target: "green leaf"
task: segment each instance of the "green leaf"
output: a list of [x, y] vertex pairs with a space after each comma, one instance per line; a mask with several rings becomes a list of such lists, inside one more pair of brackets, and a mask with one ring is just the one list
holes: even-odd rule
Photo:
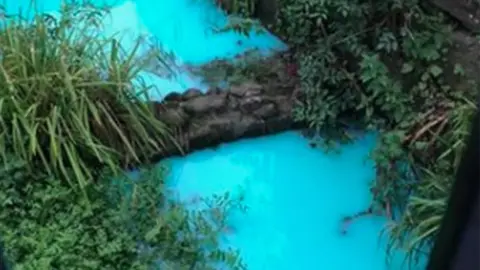
[[412, 64], [410, 63], [404, 63], [402, 67], [401, 72], [402, 74], [406, 74], [412, 72], [414, 68]]
[[465, 71], [461, 65], [457, 63], [454, 66], [454, 74], [459, 76], [463, 76], [465, 75]]
[[436, 65], [432, 65], [429, 69], [429, 72], [435, 77], [437, 77], [443, 73], [443, 69]]

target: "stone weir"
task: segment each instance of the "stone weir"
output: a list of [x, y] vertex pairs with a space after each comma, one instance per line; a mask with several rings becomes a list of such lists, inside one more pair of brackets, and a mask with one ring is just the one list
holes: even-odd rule
[[189, 153], [196, 150], [217, 146], [222, 143], [229, 142], [245, 138], [251, 138], [293, 129], [300, 128], [300, 124], [294, 122], [292, 118], [292, 109], [295, 98], [295, 87], [281, 82], [262, 84], [250, 81], [239, 85], [233, 86], [226, 90], [215, 88], [211, 89], [204, 93], [196, 89], [189, 89], [184, 94], [172, 93], [165, 97], [163, 102], [155, 103], [155, 109], [157, 117], [172, 129], [180, 147], [169, 147], [162, 153], [154, 157], [155, 161], [166, 157]]

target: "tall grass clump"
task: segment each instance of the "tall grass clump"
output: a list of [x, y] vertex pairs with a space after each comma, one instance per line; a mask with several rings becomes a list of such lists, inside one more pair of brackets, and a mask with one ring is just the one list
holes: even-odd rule
[[[14, 154], [27, 162], [31, 170], [40, 170], [49, 174], [61, 175], [61, 178], [85, 186], [93, 177], [93, 168], [106, 166], [115, 171], [122, 165], [139, 162], [160, 151], [169, 138], [167, 129], [155, 116], [149, 104], [140, 100], [139, 92], [148, 91], [147, 87], [135, 82], [142, 67], [143, 60], [137, 57], [142, 44], [141, 38], [134, 49], [128, 52], [124, 51], [114, 37], [101, 37], [103, 11], [86, 5], [64, 5], [61, 14], [58, 18], [44, 14], [36, 14], [31, 21], [17, 17], [13, 19], [3, 19], [0, 31], [0, 137], [3, 141], [7, 136], [11, 138]], [[66, 173], [68, 169], [72, 169], [73, 174]], [[3, 160], [7, 158], [3, 152]]]
[[450, 126], [442, 135], [437, 137], [435, 142], [436, 146], [430, 146], [436, 148], [439, 152], [435, 155], [432, 161], [437, 166], [418, 166], [414, 167], [421, 180], [411, 187], [411, 195], [406, 204], [402, 214], [397, 221], [391, 223], [387, 230], [392, 235], [389, 247], [402, 247], [410, 254], [415, 254], [410, 259], [415, 259], [421, 256], [427, 256], [430, 249], [433, 245], [440, 228], [445, 213], [447, 209], [447, 204], [459, 165], [465, 150], [467, 139], [471, 130], [472, 121], [477, 110], [476, 103], [464, 99], [464, 103], [459, 106], [448, 114], [448, 123]]

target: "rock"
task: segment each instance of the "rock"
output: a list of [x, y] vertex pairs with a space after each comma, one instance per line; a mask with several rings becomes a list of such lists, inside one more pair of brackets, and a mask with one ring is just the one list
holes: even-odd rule
[[233, 126], [240, 121], [242, 117], [242, 113], [238, 111], [232, 111], [219, 115], [220, 116], [211, 117], [210, 121], [209, 121], [211, 126], [213, 129], [222, 130], [232, 129]]
[[159, 113], [158, 118], [161, 121], [165, 124], [171, 126], [175, 126], [180, 127], [185, 125], [188, 121], [188, 115], [184, 112], [182, 108], [178, 107], [179, 108], [171, 108]]
[[244, 112], [251, 112], [258, 109], [262, 106], [263, 98], [259, 96], [251, 96], [253, 97], [248, 97], [241, 100], [240, 101], [240, 109]]
[[268, 103], [261, 106], [261, 107], [254, 111], [253, 110], [253, 115], [260, 118], [264, 119], [272, 117], [277, 115], [278, 112], [276, 107], [275, 104], [271, 103]]
[[450, 60], [450, 64], [459, 63], [464, 69], [468, 78], [473, 79], [480, 81], [478, 77], [478, 73], [480, 69], [480, 40], [474, 36], [462, 31], [455, 31], [453, 34], [453, 47], [450, 51], [449, 60]]
[[268, 121], [266, 121], [266, 133], [271, 133], [288, 130], [295, 129], [299, 129], [303, 128], [308, 125], [302, 123], [298, 124], [295, 123], [290, 115], [281, 115], [281, 116], [273, 118]]
[[199, 148], [203, 148], [210, 144], [210, 140], [212, 140], [213, 131], [209, 125], [205, 125], [204, 123], [198, 123], [193, 125], [189, 128], [187, 132], [188, 134], [189, 144], [198, 149]]
[[[452, 87], [461, 91], [471, 91], [475, 88], [473, 84], [480, 85], [480, 77], [478, 77], [478, 72], [480, 69], [480, 41], [474, 36], [464, 31], [455, 31], [453, 34], [453, 45], [449, 52], [447, 64], [444, 70], [445, 70], [444, 76], [447, 83]], [[465, 73], [465, 77], [455, 75], [455, 68], [458, 64], [461, 67]]]
[[263, 92], [263, 88], [264, 87], [259, 84], [252, 82], [248, 82], [240, 85], [236, 85], [232, 86], [229, 90], [229, 93], [238, 97], [242, 97], [259, 95]]
[[264, 125], [262, 121], [255, 118], [251, 116], [243, 116], [240, 121], [236, 123], [234, 127], [234, 131], [233, 131], [236, 137], [241, 137], [245, 135], [251, 135], [249, 136], [259, 135], [263, 135], [264, 133], [263, 125]]
[[183, 99], [182, 94], [176, 92], [172, 92], [168, 94], [167, 94], [163, 100], [166, 101], [171, 102], [169, 101], [174, 102], [182, 101]]
[[280, 96], [282, 97], [278, 97], [273, 100], [272, 101], [273, 104], [276, 104], [276, 109], [278, 110], [278, 114], [282, 114], [282, 115], [290, 113], [294, 104], [295, 101], [296, 103], [295, 99], [288, 96]]
[[[223, 143], [245, 138], [256, 137], [288, 130], [297, 127], [292, 118], [292, 108], [295, 85], [284, 83], [277, 75], [261, 85], [255, 82], [249, 82], [223, 90], [218, 88], [211, 88], [205, 94], [197, 89], [190, 89], [182, 95], [175, 93], [169, 94], [162, 103], [154, 103], [156, 116], [166, 124], [174, 127], [177, 143], [182, 146], [183, 152], [170, 145], [165, 146], [164, 150], [156, 156], [154, 162], [162, 158], [180, 154], [185, 154], [192, 151], [216, 146]], [[298, 128], [305, 127], [303, 122]]]
[[203, 94], [201, 90], [194, 88], [190, 88], [186, 90], [183, 95], [184, 100], [186, 100], [194, 98], [200, 96], [204, 95]]
[[478, 1], [450, 0], [431, 0], [432, 3], [439, 8], [456, 19], [467, 29], [475, 33], [480, 32], [480, 5]]
[[186, 101], [181, 103], [181, 107], [189, 114], [194, 115], [200, 115], [209, 112], [217, 111], [225, 107], [226, 107], [227, 103], [226, 94], [221, 95], [206, 95], [197, 97]]
[[190, 144], [194, 145], [196, 149], [197, 148], [204, 148], [224, 142], [233, 141], [236, 137], [233, 132], [234, 128], [241, 118], [241, 112], [227, 112], [229, 113], [222, 114], [218, 116], [212, 116], [201, 118], [192, 123], [188, 132], [190, 140]]
[[228, 108], [231, 110], [236, 110], [238, 108], [239, 104], [238, 98], [236, 96], [232, 95], [228, 95]]
[[212, 87], [214, 88], [209, 88], [206, 93], [208, 95], [214, 94], [212, 95], [220, 94], [222, 93], [222, 89], [221, 89], [217, 87]]

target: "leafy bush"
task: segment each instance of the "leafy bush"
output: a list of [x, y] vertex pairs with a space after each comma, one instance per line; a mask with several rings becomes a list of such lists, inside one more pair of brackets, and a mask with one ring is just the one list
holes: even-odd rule
[[[449, 61], [448, 54], [451, 43], [452, 26], [444, 15], [424, 1], [413, 0], [399, 1], [395, 0], [377, 1], [353, 0], [278, 0], [278, 21], [273, 30], [291, 47], [292, 61], [297, 64], [304, 100], [294, 111], [295, 120], [308, 122], [312, 129], [329, 138], [335, 139], [348, 137], [346, 131], [352, 127], [378, 131], [380, 135], [379, 142], [372, 155], [377, 165], [377, 175], [372, 187], [374, 199], [368, 213], [379, 210], [387, 214], [392, 221], [391, 247], [403, 247], [408, 249], [412, 259], [422, 254], [420, 247], [428, 246], [435, 237], [458, 163], [459, 154], [462, 150], [471, 115], [478, 109], [473, 104], [478, 90], [473, 83], [469, 89], [455, 88], [454, 82], [462, 77], [462, 67]], [[244, 12], [239, 8], [243, 15], [252, 16], [255, 12]], [[393, 215], [399, 210], [404, 214], [400, 218]], [[250, 0], [241, 0], [236, 2], [250, 2]]]
[[163, 168], [145, 170], [134, 182], [124, 178], [113, 182], [109, 177], [100, 178], [94, 183], [90, 182], [85, 188], [89, 200], [62, 181], [42, 173], [29, 173], [26, 169], [27, 164], [11, 155], [7, 166], [0, 170], [0, 200], [2, 204], [0, 212], [0, 229], [7, 257], [17, 269], [47, 270], [54, 269], [215, 269], [215, 263], [223, 263], [226, 269], [239, 269], [241, 263], [236, 252], [218, 250], [218, 239], [226, 224], [226, 212], [237, 206], [236, 201], [224, 197], [209, 201], [210, 208], [194, 211], [179, 203], [168, 199], [168, 194], [163, 182]]

